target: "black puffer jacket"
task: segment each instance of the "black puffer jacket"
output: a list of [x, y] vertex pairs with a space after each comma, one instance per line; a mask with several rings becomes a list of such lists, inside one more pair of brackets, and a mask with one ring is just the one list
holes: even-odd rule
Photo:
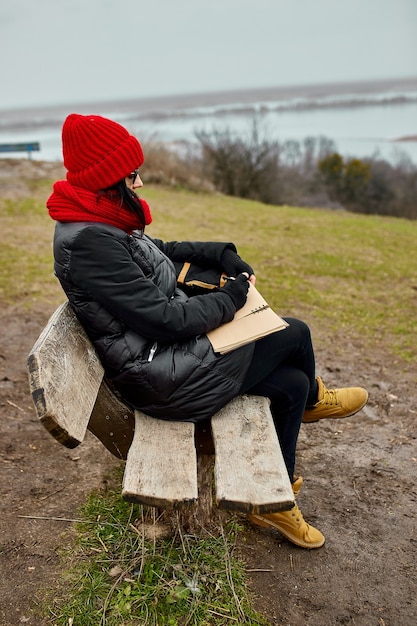
[[154, 417], [185, 421], [196, 421], [210, 417], [238, 393], [253, 354], [253, 343], [222, 356], [214, 353], [205, 333], [233, 318], [235, 307], [231, 298], [220, 289], [205, 294], [188, 297], [177, 285], [174, 262], [190, 261], [206, 267], [221, 268], [221, 256], [226, 247], [235, 250], [233, 244], [203, 242], [164, 242], [136, 233], [129, 235], [116, 227], [94, 223], [57, 223], [54, 240], [55, 272], [76, 314], [93, 343], [105, 369], [107, 378], [112, 381], [126, 401]]

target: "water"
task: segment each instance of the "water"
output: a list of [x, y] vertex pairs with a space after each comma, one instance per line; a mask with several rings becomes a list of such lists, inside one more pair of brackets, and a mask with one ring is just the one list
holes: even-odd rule
[[[340, 109], [320, 109], [301, 111], [294, 110], [258, 112], [259, 126], [269, 138], [284, 142], [291, 140], [303, 142], [306, 137], [325, 137], [334, 141], [336, 150], [346, 157], [367, 157], [378, 156], [395, 163], [403, 151], [417, 166], [417, 139], [413, 142], [398, 142], [392, 140], [413, 134], [417, 135], [417, 102], [399, 105], [369, 106]], [[184, 140], [192, 140], [196, 130], [230, 129], [241, 135], [249, 135], [254, 112], [244, 114], [235, 112], [218, 114], [210, 113], [204, 115], [191, 112], [186, 117], [173, 119], [129, 121], [132, 131], [139, 136], [155, 136], [164, 141], [174, 142]]]
[[[417, 166], [417, 79], [403, 83], [392, 82], [348, 85], [298, 87], [209, 94], [197, 94], [126, 101], [66, 106], [62, 105], [16, 111], [0, 111], [0, 143], [13, 142], [39, 141], [41, 145], [40, 153], [33, 153], [33, 158], [45, 160], [61, 160], [61, 125], [67, 114], [73, 111], [84, 113], [94, 112], [118, 120], [140, 139], [155, 138], [173, 145], [185, 142], [196, 142], [195, 132], [228, 129], [240, 135], [249, 135], [254, 115], [256, 114], [261, 132], [271, 140], [275, 139], [282, 143], [291, 140], [303, 141], [307, 137], [325, 137], [333, 141], [336, 149], [345, 157], [381, 157], [395, 164], [404, 154]], [[414, 141], [394, 141], [405, 136], [414, 136]]]

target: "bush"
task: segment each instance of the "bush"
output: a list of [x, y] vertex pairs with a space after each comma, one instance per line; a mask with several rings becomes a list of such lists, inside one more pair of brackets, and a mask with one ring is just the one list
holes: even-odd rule
[[321, 176], [324, 186], [328, 189], [329, 195], [332, 199], [339, 200], [342, 193], [343, 186], [344, 166], [343, 159], [339, 153], [333, 153], [318, 161], [318, 170]]
[[338, 201], [343, 205], [347, 207], [361, 206], [363, 202], [366, 189], [370, 179], [370, 166], [359, 159], [351, 159], [345, 162], [339, 153], [334, 153], [318, 161], [318, 170], [322, 178], [323, 184], [328, 190], [329, 196]]
[[195, 149], [192, 145], [187, 143], [175, 144], [170, 146], [153, 138], [143, 142], [145, 157], [145, 162], [143, 166], [144, 177], [147, 183], [153, 183], [171, 186], [177, 188], [186, 188], [193, 191], [214, 191], [215, 187], [207, 180], [202, 177], [200, 157], [195, 153]]
[[196, 136], [201, 146], [202, 169], [205, 176], [212, 181], [217, 190], [229, 195], [259, 200], [268, 203], [274, 202], [279, 194], [279, 149], [278, 144], [261, 137], [258, 122], [254, 119], [248, 141], [233, 134], [229, 129], [223, 130], [213, 130], [211, 134], [204, 131], [197, 132]]
[[351, 159], [345, 162], [338, 153], [334, 153], [318, 161], [318, 171], [321, 178], [321, 182], [331, 198], [337, 200], [341, 205], [350, 210], [363, 213], [387, 215], [417, 219], [417, 168], [407, 159], [401, 159], [397, 165], [392, 165], [384, 160], [368, 159], [364, 160], [356, 159]]

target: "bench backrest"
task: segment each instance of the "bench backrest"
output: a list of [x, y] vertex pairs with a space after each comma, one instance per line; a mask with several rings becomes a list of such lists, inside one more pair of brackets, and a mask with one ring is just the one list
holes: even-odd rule
[[115, 456], [125, 459], [133, 438], [134, 424], [133, 411], [118, 399], [109, 389], [104, 379], [104, 371], [95, 350], [69, 304], [65, 302], [53, 314], [32, 349], [28, 357], [29, 382], [32, 395], [38, 417], [47, 430], [62, 444], [70, 448], [76, 447], [83, 441], [88, 427]]
[[38, 417], [49, 432], [61, 443], [71, 448], [76, 446], [83, 441], [90, 418], [104, 374], [103, 368], [83, 329], [76, 318], [68, 302], [66, 302], [55, 311], [28, 356], [28, 365], [30, 386]]

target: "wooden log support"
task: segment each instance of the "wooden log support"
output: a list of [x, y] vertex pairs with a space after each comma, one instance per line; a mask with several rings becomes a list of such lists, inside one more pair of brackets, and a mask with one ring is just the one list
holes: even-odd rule
[[217, 507], [224, 509], [259, 514], [267, 512], [273, 512], [289, 509], [294, 505], [294, 496], [275, 429], [267, 398], [254, 396], [238, 396], [212, 418], [212, 429], [215, 451], [215, 478]]

